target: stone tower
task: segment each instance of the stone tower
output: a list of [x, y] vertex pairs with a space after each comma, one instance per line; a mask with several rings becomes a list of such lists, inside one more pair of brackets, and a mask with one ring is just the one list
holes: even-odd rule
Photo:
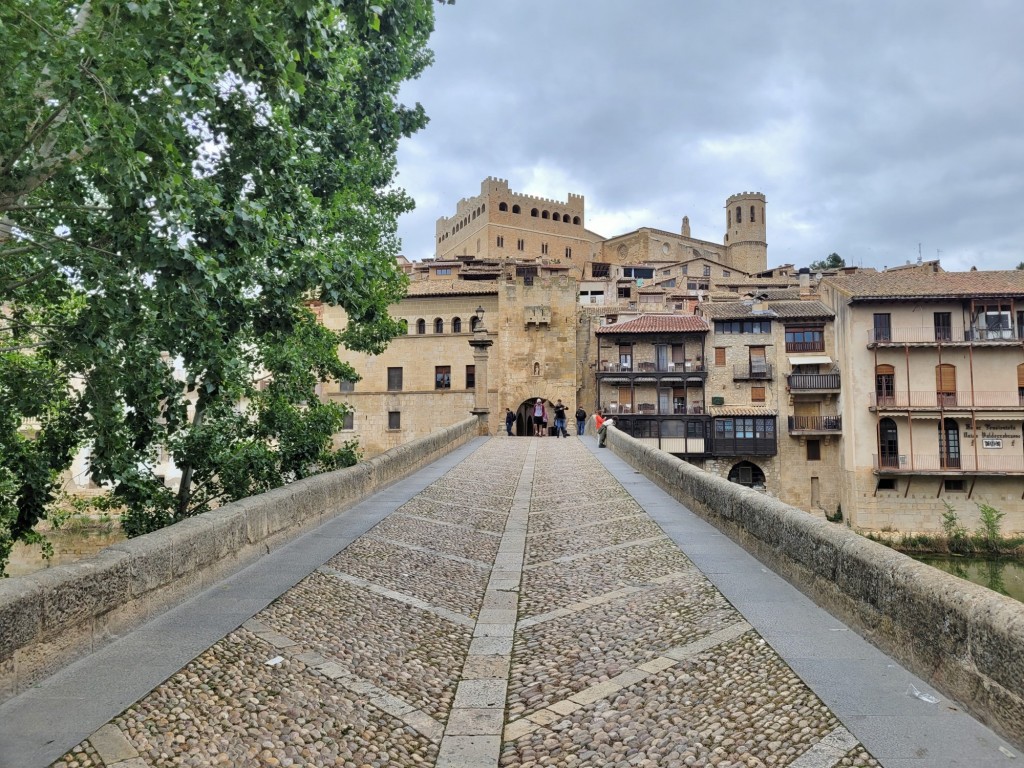
[[766, 215], [766, 202], [764, 194], [756, 192], [744, 192], [730, 196], [726, 202], [727, 226], [724, 242], [726, 249], [726, 262], [739, 271], [755, 274], [767, 271]]

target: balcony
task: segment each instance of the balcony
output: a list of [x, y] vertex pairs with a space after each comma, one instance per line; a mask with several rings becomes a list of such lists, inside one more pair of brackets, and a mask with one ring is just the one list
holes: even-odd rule
[[944, 393], [929, 391], [896, 392], [890, 395], [879, 395], [873, 392], [869, 397], [869, 409], [874, 411], [919, 409], [924, 411], [935, 410], [945, 410], [959, 408], [978, 408], [1002, 410], [1018, 410], [1024, 407], [1024, 398], [1017, 391], [1006, 390], [1002, 391], [963, 391]]
[[734, 370], [733, 379], [737, 381], [742, 380], [770, 380], [773, 376], [773, 365], [766, 363], [755, 363], [748, 365], [734, 365]]
[[809, 434], [837, 434], [842, 432], [841, 416], [788, 416], [788, 429], [790, 434], [804, 435]]
[[969, 328], [952, 328], [927, 326], [901, 327], [885, 329], [872, 329], [868, 331], [868, 347], [909, 344], [914, 345], [932, 346], [942, 344], [947, 345], [1010, 342], [1017, 342], [1024, 337], [1024, 329], [1011, 327], [1007, 328], [991, 328], [974, 326]]
[[752, 438], [732, 438], [716, 436], [713, 447], [713, 454], [717, 456], [744, 456], [748, 455], [767, 456], [777, 455], [777, 442], [774, 435], [770, 437]]
[[786, 341], [784, 350], [788, 353], [800, 353], [825, 352], [824, 339], [813, 341]]
[[831, 373], [827, 374], [787, 374], [787, 386], [791, 391], [808, 392], [832, 392], [840, 390], [840, 373]]
[[684, 363], [675, 363], [671, 362], [660, 366], [654, 362], [638, 362], [634, 365], [602, 361], [599, 373], [689, 373], [706, 373], [703, 363], [698, 361], [688, 361]]
[[876, 474], [927, 474], [944, 475], [975, 474], [1004, 475], [1017, 475], [1024, 474], [1024, 455], [995, 455], [991, 456], [966, 454], [955, 457], [946, 456], [941, 454], [917, 454], [879, 457], [876, 453], [873, 457], [873, 468]]

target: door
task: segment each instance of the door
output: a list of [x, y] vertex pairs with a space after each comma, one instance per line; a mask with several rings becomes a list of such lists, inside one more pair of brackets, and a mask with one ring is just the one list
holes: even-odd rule
[[959, 434], [958, 424], [952, 419], [944, 419], [939, 426], [940, 454], [940, 464], [943, 469], [949, 468], [956, 469], [961, 468]]
[[767, 373], [766, 352], [764, 347], [749, 347], [750, 374], [752, 378], [767, 378]]
[[889, 341], [892, 339], [891, 326], [891, 315], [888, 313], [875, 313], [873, 316], [873, 340], [877, 342], [880, 341]]
[[673, 390], [670, 388], [662, 388], [658, 390], [658, 413], [662, 415], [672, 414], [672, 408]]
[[879, 467], [884, 468], [899, 468], [899, 454], [897, 429], [894, 420], [886, 418], [879, 421]]
[[936, 382], [937, 404], [942, 407], [951, 407], [957, 405], [956, 375], [956, 369], [954, 365], [948, 364], [941, 364], [936, 366]]
[[658, 345], [655, 347], [656, 359], [656, 370], [663, 372], [669, 370], [668, 364], [669, 362], [669, 347], [666, 345]]
[[796, 401], [794, 404], [794, 416], [795, 426], [798, 431], [803, 430], [814, 430], [820, 428], [820, 402], [808, 402]]
[[895, 371], [893, 366], [889, 365], [878, 365], [876, 368], [876, 404], [882, 406], [895, 404]]

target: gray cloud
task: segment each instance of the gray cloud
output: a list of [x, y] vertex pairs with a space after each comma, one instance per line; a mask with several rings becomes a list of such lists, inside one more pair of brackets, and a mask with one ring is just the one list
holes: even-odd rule
[[696, 237], [720, 241], [724, 225], [722, 204], [734, 191], [759, 190], [769, 197], [769, 262], [805, 264], [836, 250], [850, 262], [879, 267], [917, 258], [940, 255], [946, 268], [1011, 268], [1024, 259], [1024, 225], [1015, 208], [1024, 190], [1024, 59], [1017, 53], [1024, 31], [1024, 10], [1007, 0], [907, 0], [897, 3], [801, 0], [713, 2], [574, 0], [518, 0], [508, 3], [459, 0], [455, 6], [438, 6], [434, 66], [403, 90], [402, 100], [422, 102], [432, 120], [427, 129], [401, 145], [398, 180], [418, 201], [418, 208], [399, 222], [404, 251], [412, 259], [432, 255], [435, 218], [451, 214], [458, 199], [476, 194], [481, 180], [490, 175], [508, 178], [512, 189], [562, 198], [569, 192], [586, 194], [589, 220], [676, 230], [683, 214], [690, 215]]

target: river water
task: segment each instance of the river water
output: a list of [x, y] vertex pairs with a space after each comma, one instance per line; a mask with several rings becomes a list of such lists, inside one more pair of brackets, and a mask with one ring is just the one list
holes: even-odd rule
[[914, 556], [914, 559], [1013, 598], [1024, 603], [1024, 561], [1009, 559], [986, 559], [970, 557], [924, 556]]

